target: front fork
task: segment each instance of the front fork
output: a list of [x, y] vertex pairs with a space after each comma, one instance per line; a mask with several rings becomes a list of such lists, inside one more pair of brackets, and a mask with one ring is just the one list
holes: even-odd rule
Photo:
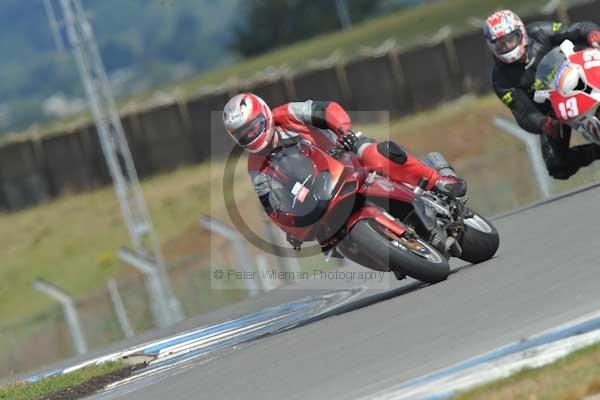
[[[468, 198], [458, 199], [452, 200], [446, 207], [442, 206], [435, 201], [424, 196], [425, 189], [428, 185], [428, 181], [424, 177], [413, 191], [415, 195], [413, 202], [413, 207], [417, 216], [425, 229], [430, 233], [430, 241], [433, 237], [435, 232], [439, 232], [440, 228], [447, 236], [444, 251], [449, 252], [453, 255], [458, 256], [462, 251], [458, 243], [464, 230], [464, 226], [463, 219], [467, 210], [465, 207]], [[448, 220], [443, 224], [438, 223], [440, 220]], [[441, 219], [440, 214], [446, 218]]]

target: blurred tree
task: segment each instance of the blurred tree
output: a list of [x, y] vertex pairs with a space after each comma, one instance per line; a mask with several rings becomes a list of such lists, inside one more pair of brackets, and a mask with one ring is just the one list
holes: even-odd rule
[[[289, 44], [327, 32], [341, 29], [340, 21], [337, 15], [335, 0], [250, 0], [243, 5], [242, 20], [235, 28], [231, 47], [245, 57], [259, 54], [280, 46]], [[365, 19], [378, 13], [382, 0], [346, 0], [351, 21], [355, 23]]]

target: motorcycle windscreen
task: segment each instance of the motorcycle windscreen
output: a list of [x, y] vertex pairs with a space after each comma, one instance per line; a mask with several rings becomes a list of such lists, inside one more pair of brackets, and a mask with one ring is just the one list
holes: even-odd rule
[[567, 63], [567, 59], [558, 46], [544, 56], [539, 65], [536, 72], [536, 90], [555, 90], [557, 85], [557, 76], [562, 67]]
[[272, 208], [293, 215], [295, 227], [305, 227], [317, 223], [323, 216], [327, 210], [334, 189], [331, 174], [327, 171], [317, 171], [311, 159], [302, 153], [298, 147], [285, 148], [272, 155], [270, 169], [267, 180], [270, 191], [269, 198]]

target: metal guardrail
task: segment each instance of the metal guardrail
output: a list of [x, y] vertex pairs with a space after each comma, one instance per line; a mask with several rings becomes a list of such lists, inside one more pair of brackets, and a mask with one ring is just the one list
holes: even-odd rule
[[[244, 238], [238, 231], [219, 221], [209, 216], [202, 216], [199, 220], [199, 224], [203, 227], [218, 235], [222, 236], [229, 240], [236, 255], [238, 260], [238, 265], [245, 267], [243, 269], [251, 272], [258, 271], [247, 251]], [[260, 291], [259, 285], [255, 279], [244, 279], [244, 283], [251, 297], [252, 296], [256, 296]], [[258, 275], [261, 279], [261, 286], [265, 286], [262, 282], [263, 275], [259, 271]]]
[[118, 252], [118, 257], [124, 262], [139, 270], [146, 278], [148, 292], [152, 305], [152, 309], [155, 321], [159, 327], [165, 327], [176, 323], [183, 320], [184, 316], [179, 302], [175, 296], [171, 293], [169, 284], [166, 280], [165, 274], [161, 273], [157, 265], [150, 260], [126, 248], [121, 248]]
[[538, 137], [522, 129], [514, 122], [502, 117], [494, 117], [494, 123], [495, 125], [514, 137], [525, 143], [536, 181], [542, 198], [548, 198], [551, 194], [551, 184], [542, 155]]

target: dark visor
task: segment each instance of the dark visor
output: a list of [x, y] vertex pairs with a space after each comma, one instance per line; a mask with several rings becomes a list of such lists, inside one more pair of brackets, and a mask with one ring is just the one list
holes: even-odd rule
[[248, 122], [238, 129], [235, 132], [233, 136], [238, 143], [243, 146], [247, 145], [254, 141], [265, 130], [266, 124], [266, 119], [264, 114], [260, 114], [252, 120]]
[[521, 42], [522, 38], [522, 34], [520, 30], [515, 30], [509, 34], [495, 40], [491, 42], [491, 43], [495, 50], [496, 54], [505, 54], [510, 52], [517, 48]]

